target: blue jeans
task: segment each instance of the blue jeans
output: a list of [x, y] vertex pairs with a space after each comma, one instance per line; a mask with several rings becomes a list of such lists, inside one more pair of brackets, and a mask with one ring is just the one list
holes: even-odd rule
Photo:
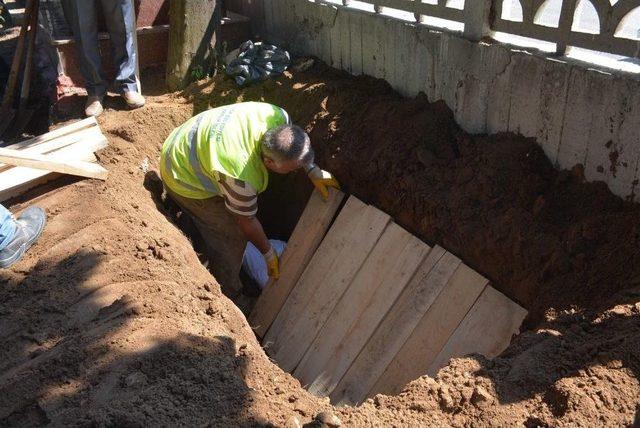
[[116, 82], [119, 92], [137, 91], [136, 67], [137, 59], [137, 53], [134, 38], [136, 34], [135, 13], [133, 0], [62, 0], [66, 18], [73, 31], [82, 74], [86, 81], [86, 88], [89, 96], [101, 96], [106, 93], [108, 86], [102, 67], [98, 43], [97, 12], [97, 3], [101, 3], [106, 25], [110, 36], [114, 64], [117, 70]]
[[0, 205], [0, 250], [4, 249], [11, 240], [13, 239], [16, 228], [16, 224], [11, 214], [4, 206]]

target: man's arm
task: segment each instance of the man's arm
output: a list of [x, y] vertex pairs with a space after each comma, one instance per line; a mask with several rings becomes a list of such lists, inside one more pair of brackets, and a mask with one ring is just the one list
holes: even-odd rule
[[268, 275], [276, 280], [279, 276], [279, 263], [277, 254], [270, 244], [261, 224], [256, 217], [257, 209], [257, 192], [247, 183], [221, 175], [219, 181], [220, 189], [225, 200], [225, 204], [227, 209], [233, 216], [241, 232], [246, 239], [254, 244], [259, 251], [263, 254], [268, 270]]
[[262, 254], [266, 262], [269, 278], [278, 279], [280, 274], [279, 267], [279, 260], [277, 254], [265, 235], [263, 228], [259, 220], [254, 216], [245, 216], [235, 214], [234, 216], [241, 231], [248, 241], [252, 242]]
[[234, 217], [242, 233], [248, 241], [252, 242], [262, 254], [266, 254], [270, 250], [271, 246], [260, 222], [255, 216], [245, 216], [234, 214]]

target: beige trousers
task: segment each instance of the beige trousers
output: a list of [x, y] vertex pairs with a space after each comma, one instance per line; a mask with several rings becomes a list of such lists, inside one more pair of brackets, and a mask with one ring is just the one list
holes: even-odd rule
[[189, 215], [194, 222], [206, 245], [206, 255], [209, 260], [209, 268], [226, 294], [231, 297], [236, 297], [242, 288], [242, 284], [239, 277], [243, 256], [247, 241], [240, 231], [232, 214], [227, 211], [222, 197], [214, 197], [200, 200], [183, 197], [173, 192], [165, 186], [166, 194], [178, 204], [185, 214]]

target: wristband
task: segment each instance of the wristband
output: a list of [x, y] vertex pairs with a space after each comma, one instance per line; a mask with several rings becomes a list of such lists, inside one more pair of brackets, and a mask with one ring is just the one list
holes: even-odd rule
[[270, 246], [269, 250], [267, 251], [268, 252], [263, 254], [264, 259], [268, 261], [269, 260], [274, 259], [272, 258], [276, 257], [276, 253], [273, 247], [274, 246]]
[[317, 165], [315, 163], [311, 163], [306, 166], [305, 167], [306, 173], [309, 174], [313, 169], [317, 168]]

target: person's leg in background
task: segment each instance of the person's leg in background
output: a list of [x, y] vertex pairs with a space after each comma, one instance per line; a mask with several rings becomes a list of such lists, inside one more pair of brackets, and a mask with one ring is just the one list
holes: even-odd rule
[[36, 241], [43, 231], [46, 221], [46, 214], [41, 208], [35, 207], [30, 207], [23, 211], [16, 220], [4, 206], [0, 205], [0, 268], [6, 268], [20, 260], [28, 248]]
[[12, 240], [14, 236], [16, 231], [17, 225], [12, 215], [4, 206], [0, 205], [0, 251], [7, 247], [8, 243]]
[[136, 66], [138, 59], [138, 53], [136, 47], [136, 21], [133, 0], [101, 0], [106, 24], [110, 35], [114, 64], [117, 70], [116, 83], [118, 89], [130, 108], [142, 107], [146, 102], [138, 90], [138, 82], [139, 76], [136, 76]]
[[86, 81], [86, 88], [88, 95], [85, 111], [86, 116], [97, 116], [103, 112], [102, 101], [108, 86], [102, 67], [99, 51], [98, 38], [96, 0], [61, 0], [67, 20], [73, 31], [81, 72]]

